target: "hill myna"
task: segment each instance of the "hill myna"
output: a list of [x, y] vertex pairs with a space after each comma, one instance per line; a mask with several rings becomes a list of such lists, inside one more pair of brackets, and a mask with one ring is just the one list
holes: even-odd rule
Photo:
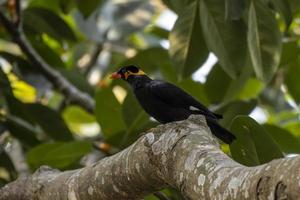
[[211, 132], [218, 138], [229, 145], [235, 138], [235, 136], [227, 130], [218, 124], [218, 119], [222, 119], [222, 116], [218, 114], [212, 112], [198, 101], [190, 95], [178, 87], [170, 83], [164, 81], [158, 80], [153, 80], [149, 77], [140, 69], [136, 66], [132, 65], [128, 65], [121, 68], [110, 76], [114, 79], [121, 78], [129, 83], [132, 88], [134, 93], [140, 104], [147, 113], [159, 122], [164, 124], [165, 123], [187, 119], [191, 114], [200, 114], [205, 116], [207, 123], [210, 128]]

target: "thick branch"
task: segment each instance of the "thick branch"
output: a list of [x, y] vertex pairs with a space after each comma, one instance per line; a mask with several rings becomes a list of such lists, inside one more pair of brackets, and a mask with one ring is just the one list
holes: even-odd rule
[[21, 27], [17, 26], [8, 20], [4, 14], [0, 12], [0, 21], [8, 32], [9, 32], [13, 39], [19, 46], [33, 65], [37, 66], [40, 71], [53, 85], [53, 86], [65, 96], [68, 102], [79, 105], [87, 111], [92, 113], [94, 110], [95, 104], [93, 99], [87, 94], [79, 90], [57, 71], [49, 66], [33, 48], [26, 38], [22, 31]]
[[140, 199], [145, 195], [167, 186], [177, 188], [186, 199], [274, 199], [300, 199], [300, 157], [278, 159], [264, 165], [253, 167], [245, 167], [235, 162], [220, 150], [218, 142], [211, 134], [203, 117], [199, 116], [191, 116], [188, 120], [172, 123], [157, 127], [144, 135], [128, 148], [113, 156], [105, 158], [91, 166], [72, 171], [61, 172], [48, 168], [42, 168], [29, 177], [23, 177], [1, 189], [0, 194], [0, 200], [8, 199], [13, 200], [21, 199], [26, 200], [32, 199], [53, 200], [66, 199], [70, 200], [89, 199]]

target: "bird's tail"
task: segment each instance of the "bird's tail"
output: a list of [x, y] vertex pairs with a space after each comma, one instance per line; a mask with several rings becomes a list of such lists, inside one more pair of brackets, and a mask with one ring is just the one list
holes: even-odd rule
[[233, 134], [224, 128], [220, 125], [219, 126], [218, 122], [213, 119], [207, 118], [206, 117], [207, 124], [209, 127], [212, 133], [218, 138], [224, 142], [228, 144], [232, 143], [236, 138]]

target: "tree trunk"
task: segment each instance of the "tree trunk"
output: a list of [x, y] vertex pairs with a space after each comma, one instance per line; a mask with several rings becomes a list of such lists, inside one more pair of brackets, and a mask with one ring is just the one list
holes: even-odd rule
[[185, 198], [194, 200], [205, 199], [296, 199], [300, 199], [300, 157], [278, 159], [266, 164], [254, 167], [247, 167], [237, 163], [221, 151], [217, 140], [212, 135], [203, 117], [199, 116], [191, 116], [188, 120], [166, 124], [150, 130], [142, 136], [132, 145], [115, 155], [103, 159], [91, 166], [76, 170], [63, 172], [43, 166], [32, 175], [27, 177], [21, 177], [17, 180], [7, 185], [0, 190], [0, 200], [15, 200], [19, 199], [26, 200], [85, 200], [89, 199], [94, 200], [131, 199], [140, 199], [144, 196], [167, 186], [177, 188]]

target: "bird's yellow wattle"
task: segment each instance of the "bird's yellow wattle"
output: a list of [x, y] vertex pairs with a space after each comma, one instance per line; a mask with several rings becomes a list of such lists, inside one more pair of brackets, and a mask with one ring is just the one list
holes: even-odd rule
[[124, 74], [126, 80], [128, 77], [128, 76], [133, 75], [145, 75], [145, 73], [141, 70], [140, 70], [136, 73], [128, 71]]

